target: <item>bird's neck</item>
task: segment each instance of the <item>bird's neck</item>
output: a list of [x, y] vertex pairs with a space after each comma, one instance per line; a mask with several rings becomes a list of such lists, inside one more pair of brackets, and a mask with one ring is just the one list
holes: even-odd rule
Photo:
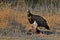
[[28, 14], [28, 18], [29, 17], [33, 15], [30, 11]]
[[33, 13], [29, 12], [30, 15]]

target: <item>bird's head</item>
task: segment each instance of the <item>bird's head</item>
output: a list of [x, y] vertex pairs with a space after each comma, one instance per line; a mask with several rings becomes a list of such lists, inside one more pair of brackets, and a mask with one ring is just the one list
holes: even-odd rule
[[30, 13], [30, 10], [28, 8], [27, 13]]
[[27, 14], [29, 18], [32, 14], [29, 9], [27, 11], [28, 14]]

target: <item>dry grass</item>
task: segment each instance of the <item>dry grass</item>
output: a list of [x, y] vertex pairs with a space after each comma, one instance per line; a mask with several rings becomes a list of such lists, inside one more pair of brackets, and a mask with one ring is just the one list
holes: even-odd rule
[[[31, 24], [29, 24], [28, 20], [27, 20], [27, 12], [25, 11], [24, 13], [23, 12], [20, 12], [19, 13], [11, 9], [11, 8], [7, 7], [3, 9], [3, 11], [2, 10], [0, 10], [0, 28], [7, 28], [8, 29], [12, 27], [12, 25], [9, 23], [11, 21], [13, 22], [13, 21], [19, 23], [19, 24], [23, 24], [26, 27], [26, 30], [28, 30], [32, 28], [32, 25]], [[5, 35], [4, 37], [0, 37], [0, 40], [37, 40], [37, 39], [41, 39], [41, 40], [50, 40], [51, 39], [51, 40], [59, 40], [60, 39], [60, 36], [57, 36], [58, 35], [52, 34], [52, 35], [45, 35], [45, 34], [43, 35], [43, 34], [40, 34], [38, 35], [38, 34], [34, 34], [29, 36], [28, 34], [27, 37], [24, 36], [23, 37], [6, 37]], [[44, 16], [40, 15], [40, 16], [44, 17], [47, 20], [47, 22], [50, 27], [50, 28], [57, 27], [57, 24], [60, 24], [60, 15], [54, 15], [52, 16], [52, 15], [44, 15]], [[15, 30], [15, 32], [19, 32], [20, 31], [19, 29], [14, 29]], [[39, 13], [39, 12], [34, 12], [34, 13]], [[56, 24], [56, 23], [58, 23]], [[60, 30], [59, 31], [60, 32]], [[25, 37], [25, 38], [24, 37]], [[29, 37], [29, 38], [28, 38]], [[37, 37], [37, 38], [36, 37]], [[35, 39], [36, 38], [36, 39]]]

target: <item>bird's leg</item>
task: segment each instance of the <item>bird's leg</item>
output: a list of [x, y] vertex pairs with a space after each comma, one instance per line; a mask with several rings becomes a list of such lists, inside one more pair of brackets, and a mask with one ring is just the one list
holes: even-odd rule
[[36, 33], [39, 34], [41, 32], [38, 28], [37, 26], [36, 31]]
[[41, 28], [42, 30], [42, 27], [37, 27], [37, 30], [43, 34], [44, 32], [39, 29]]

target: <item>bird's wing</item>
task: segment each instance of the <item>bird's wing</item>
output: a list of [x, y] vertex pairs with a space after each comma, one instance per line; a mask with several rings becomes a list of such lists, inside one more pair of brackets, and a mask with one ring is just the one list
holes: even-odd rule
[[36, 15], [33, 17], [33, 20], [35, 20], [39, 22], [43, 21], [46, 22], [47, 22], [43, 17]]

